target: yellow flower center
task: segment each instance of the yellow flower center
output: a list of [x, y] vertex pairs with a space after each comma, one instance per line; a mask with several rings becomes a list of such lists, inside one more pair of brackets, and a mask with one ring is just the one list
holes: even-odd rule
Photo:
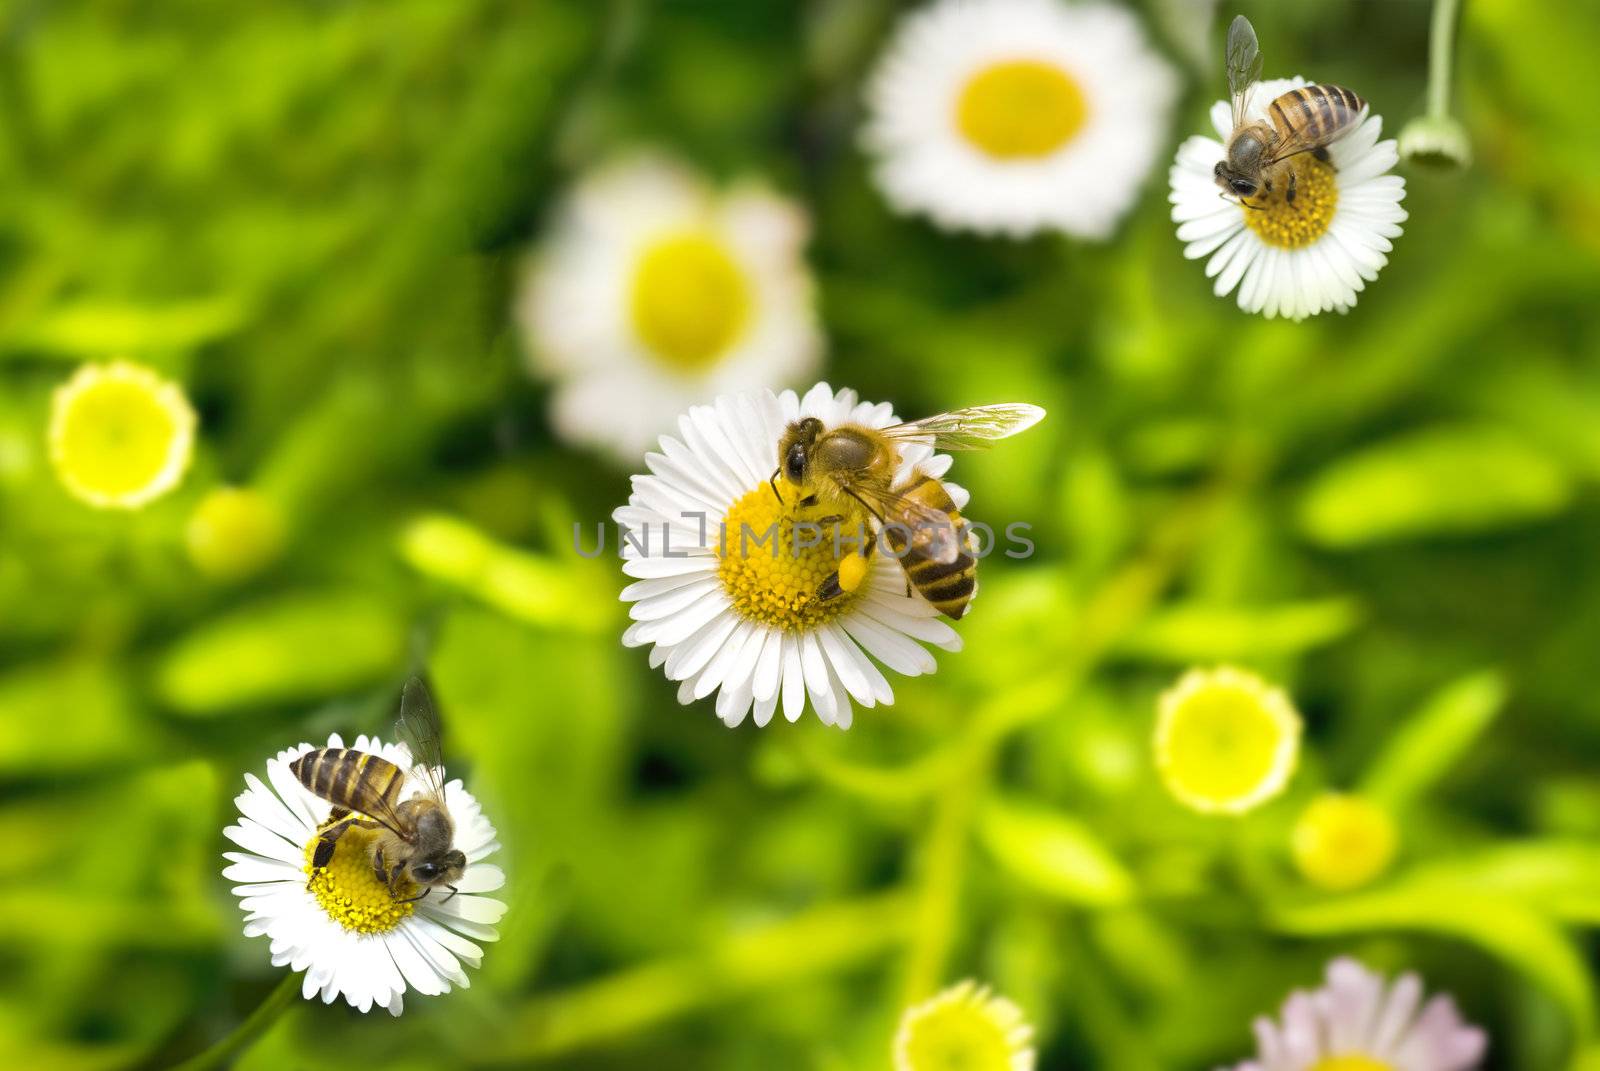
[[[1293, 158], [1285, 164], [1274, 178], [1272, 190], [1249, 202], [1251, 207], [1242, 209], [1246, 225], [1268, 244], [1287, 249], [1299, 248], [1315, 242], [1326, 233], [1334, 217], [1338, 199], [1338, 188], [1333, 167], [1308, 153]], [[1289, 197], [1291, 172], [1294, 176], [1293, 199]]]
[[908, 1012], [897, 1040], [895, 1071], [1011, 1071], [1014, 1058], [1026, 1049], [1026, 1032], [1017, 1009], [1007, 1001], [995, 1000], [985, 991], [963, 984]]
[[[865, 586], [822, 601], [817, 590], [840, 566], [841, 558], [858, 553], [862, 540], [873, 538], [859, 509], [847, 511], [816, 505], [805, 507], [798, 505], [807, 492], [781, 480], [782, 505], [766, 483], [742, 496], [727, 513], [719, 540], [719, 576], [736, 612], [746, 618], [789, 631], [809, 631], [833, 619], [854, 603]], [[838, 521], [822, 524], [823, 517], [841, 517]]]
[[713, 365], [738, 338], [750, 318], [753, 294], [747, 277], [724, 243], [710, 234], [682, 233], [657, 240], [642, 252], [633, 276], [630, 303], [634, 329], [646, 347], [662, 362], [678, 372], [701, 372]]
[[1311, 1067], [1310, 1071], [1396, 1071], [1391, 1064], [1362, 1054], [1346, 1054], [1326, 1058]]
[[144, 367], [120, 362], [105, 366], [86, 365], [55, 393], [49, 430], [52, 461], [62, 483], [74, 494], [95, 506], [129, 508], [140, 506], [175, 486], [190, 457], [195, 414], [178, 388]]
[[983, 68], [966, 83], [957, 101], [956, 116], [959, 129], [969, 142], [991, 157], [1008, 160], [1043, 157], [1053, 153], [1080, 131], [1088, 116], [1086, 100], [1077, 82], [1055, 64], [1034, 60], [1010, 60]]
[[315, 837], [305, 846], [307, 885], [324, 911], [346, 930], [364, 934], [389, 932], [414, 912], [414, 903], [398, 901], [416, 895], [417, 889], [408, 882], [401, 881], [398, 900], [376, 876], [372, 861], [372, 845], [380, 831], [351, 826], [339, 838], [327, 867], [314, 867], [311, 862], [319, 839]]
[[1329, 793], [1309, 805], [1295, 825], [1292, 836], [1292, 850], [1295, 861], [1302, 874], [1314, 884], [1335, 891], [1352, 889], [1368, 883], [1385, 871], [1394, 857], [1398, 839], [1395, 823], [1386, 810], [1361, 797]]
[[1157, 761], [1168, 788], [1182, 802], [1201, 811], [1238, 813], [1258, 804], [1282, 788], [1297, 756], [1300, 721], [1283, 695], [1252, 676], [1231, 670], [1191, 674], [1163, 699], [1156, 737]]

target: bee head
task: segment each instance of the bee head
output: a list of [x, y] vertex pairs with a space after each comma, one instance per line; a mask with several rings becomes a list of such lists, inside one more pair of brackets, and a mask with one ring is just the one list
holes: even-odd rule
[[464, 853], [457, 849], [452, 849], [437, 856], [413, 863], [409, 868], [411, 879], [421, 886], [449, 885], [459, 880], [466, 867], [466, 859]]
[[807, 417], [790, 425], [781, 444], [781, 462], [785, 476], [791, 482], [797, 485], [804, 483], [808, 472], [811, 451], [823, 429], [823, 423], [815, 417]]
[[1255, 196], [1259, 188], [1256, 182], [1242, 175], [1230, 167], [1228, 161], [1219, 160], [1214, 169], [1214, 175], [1217, 183], [1223, 190], [1240, 198], [1249, 198]]

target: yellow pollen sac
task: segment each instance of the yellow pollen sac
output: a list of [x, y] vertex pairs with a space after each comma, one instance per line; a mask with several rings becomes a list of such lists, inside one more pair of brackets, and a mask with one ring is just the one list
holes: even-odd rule
[[[314, 837], [305, 847], [307, 886], [325, 912], [346, 930], [364, 934], [384, 933], [392, 930], [414, 912], [414, 903], [400, 903], [377, 878], [371, 860], [371, 846], [379, 831], [351, 827], [338, 839], [333, 856], [327, 867], [314, 867], [311, 862], [319, 839]], [[416, 895], [417, 889], [407, 881], [399, 885], [399, 900]]]
[[1082, 89], [1068, 74], [1053, 64], [1036, 60], [1013, 60], [990, 65], [973, 75], [962, 90], [956, 105], [957, 126], [970, 143], [991, 157], [1008, 161], [1051, 155], [1081, 130], [1089, 114]]
[[[719, 576], [736, 612], [746, 618], [789, 631], [808, 631], [837, 617], [859, 597], [860, 586], [825, 601], [817, 597], [818, 588], [850, 557], [858, 557], [862, 540], [875, 538], [860, 512], [821, 506], [800, 507], [805, 491], [780, 480], [785, 505], [780, 504], [771, 487], [765, 483], [741, 497], [728, 512], [719, 540]], [[843, 520], [821, 525], [823, 516], [841, 516]]]
[[630, 306], [634, 329], [643, 344], [663, 363], [679, 372], [700, 372], [714, 365], [741, 335], [751, 315], [752, 293], [746, 274], [723, 242], [713, 235], [692, 232], [675, 234], [655, 241], [640, 255], [632, 280]]
[[1346, 1054], [1326, 1058], [1311, 1067], [1311, 1071], [1395, 1071], [1393, 1064], [1370, 1057], [1364, 1054]]
[[[1273, 178], [1273, 190], [1249, 202], [1251, 207], [1242, 209], [1246, 225], [1268, 244], [1287, 249], [1304, 247], [1320, 239], [1332, 224], [1338, 201], [1338, 187], [1333, 166], [1303, 153], [1286, 163]], [[1295, 176], [1294, 200], [1288, 200], [1289, 178], [1291, 171]]]

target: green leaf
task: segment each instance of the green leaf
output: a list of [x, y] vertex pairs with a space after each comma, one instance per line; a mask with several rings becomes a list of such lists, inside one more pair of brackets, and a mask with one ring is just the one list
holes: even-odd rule
[[1359, 612], [1353, 600], [1334, 598], [1274, 606], [1256, 607], [1225, 607], [1190, 604], [1168, 607], [1152, 614], [1117, 645], [1121, 653], [1179, 664], [1207, 661], [1231, 660], [1293, 654], [1334, 641], [1349, 632], [1359, 619]]
[[98, 302], [81, 302], [62, 306], [45, 314], [29, 328], [22, 330], [19, 341], [23, 346], [75, 356], [102, 357], [115, 353], [190, 348], [217, 339], [235, 330], [243, 320], [247, 310], [241, 300], [227, 296], [160, 306]]
[[1434, 881], [1414, 881], [1367, 893], [1279, 909], [1271, 913], [1270, 924], [1281, 932], [1303, 936], [1326, 937], [1397, 930], [1426, 932], [1466, 940], [1525, 975], [1560, 1005], [1580, 1040], [1588, 1040], [1594, 1028], [1595, 992], [1583, 958], [1559, 928], [1545, 915], [1531, 909], [1514, 897], [1483, 892], [1471, 885], [1444, 884]]
[[1409, 805], [1450, 772], [1496, 717], [1506, 699], [1506, 684], [1500, 675], [1489, 670], [1458, 679], [1433, 695], [1422, 708], [1401, 724], [1369, 769], [1361, 788], [1362, 793], [1396, 810]]
[[157, 665], [156, 688], [163, 700], [184, 714], [214, 714], [241, 707], [324, 698], [379, 681], [397, 672], [404, 662], [406, 628], [396, 609], [365, 594], [354, 592], [317, 592], [291, 595], [253, 604], [204, 624], [175, 643]]
[[1569, 475], [1551, 458], [1506, 431], [1492, 427], [1440, 427], [1409, 434], [1336, 461], [1314, 479], [1299, 503], [1298, 524], [1309, 539], [1327, 547], [1348, 548], [1406, 538], [1467, 534], [1514, 526], [1554, 515], [1567, 507], [1572, 491]]
[[537, 625], [593, 633], [610, 626], [620, 614], [614, 592], [598, 592], [590, 582], [594, 571], [577, 566], [571, 558], [565, 561], [504, 546], [467, 522], [443, 515], [425, 515], [407, 524], [399, 536], [401, 557], [421, 573], [463, 591], [512, 618]]
[[1131, 900], [1136, 892], [1134, 877], [1086, 825], [1062, 813], [1031, 802], [995, 800], [984, 807], [979, 824], [980, 838], [995, 859], [1015, 877], [1041, 893], [1086, 906], [1103, 907], [1123, 904]]

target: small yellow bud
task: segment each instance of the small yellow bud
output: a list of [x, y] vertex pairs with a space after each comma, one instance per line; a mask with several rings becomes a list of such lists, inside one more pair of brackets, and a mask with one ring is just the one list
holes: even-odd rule
[[1292, 833], [1292, 853], [1298, 869], [1308, 881], [1325, 889], [1336, 891], [1350, 890], [1369, 883], [1386, 871], [1396, 854], [1399, 839], [1394, 821], [1388, 812], [1373, 802], [1354, 795], [1327, 793], [1313, 801], [1299, 818]]
[[278, 507], [258, 492], [246, 488], [220, 487], [207, 494], [193, 513], [185, 529], [185, 543], [190, 559], [201, 572], [216, 579], [235, 580], [255, 573], [276, 558], [281, 551], [284, 538], [283, 520]]

